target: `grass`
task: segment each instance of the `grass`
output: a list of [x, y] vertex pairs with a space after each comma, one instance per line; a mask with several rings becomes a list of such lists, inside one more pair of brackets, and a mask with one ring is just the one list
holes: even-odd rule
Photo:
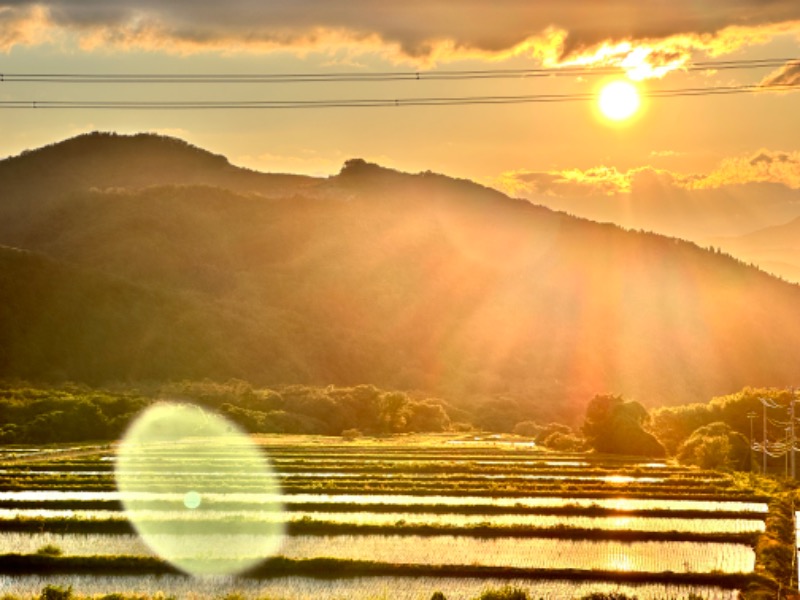
[[[293, 536], [384, 535], [390, 532], [394, 535], [437, 536], [445, 535], [484, 538], [528, 538], [639, 541], [676, 541], [709, 542], [755, 545], [760, 534], [756, 532], [687, 531], [669, 530], [662, 531], [573, 527], [557, 525], [547, 527], [527, 526], [498, 526], [488, 521], [470, 526], [459, 526], [443, 524], [409, 524], [400, 521], [390, 524], [341, 523], [308, 519], [301, 519], [287, 523], [287, 534]], [[5, 532], [46, 532], [64, 534], [135, 534], [137, 530], [125, 519], [108, 519], [104, 520], [64, 518], [51, 519], [37, 518], [19, 518], [1, 521]], [[249, 520], [239, 519], [198, 521], [191, 520], [193, 533], [229, 533], [232, 528], [269, 532], [274, 528], [271, 523], [253, 518]], [[176, 530], [188, 521], [183, 520], [169, 521], [156, 521], [164, 531]]]
[[[523, 579], [529, 580], [544, 579], [571, 581], [601, 581], [635, 583], [662, 583], [680, 585], [716, 586], [727, 589], [740, 589], [756, 582], [771, 586], [770, 580], [754, 573], [723, 573], [623, 571], [595, 569], [491, 567], [474, 565], [391, 564], [374, 561], [341, 560], [328, 558], [294, 559], [280, 557], [267, 560], [244, 574], [249, 578], [272, 578], [292, 575], [324, 579], [397, 576], [409, 577]], [[6, 554], [0, 556], [0, 572], [7, 575], [33, 572], [50, 574], [73, 573], [115, 575], [180, 574], [165, 561], [152, 557], [117, 556], [49, 557], [32, 555]]]

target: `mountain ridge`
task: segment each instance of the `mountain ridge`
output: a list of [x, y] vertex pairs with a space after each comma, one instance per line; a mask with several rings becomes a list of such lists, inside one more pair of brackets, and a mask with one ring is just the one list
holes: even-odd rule
[[767, 272], [791, 282], [800, 282], [800, 216], [785, 223], [764, 228], [739, 236], [714, 239], [712, 243], [722, 248], [727, 252], [741, 260], [757, 264]]
[[[103, 151], [104, 136], [94, 136], [77, 158], [50, 150], [46, 162], [52, 178], [34, 178], [30, 169], [13, 196], [0, 199], [0, 213], [13, 218], [0, 222], [0, 243], [30, 250], [64, 264], [160, 291], [172, 304], [157, 315], [131, 291], [131, 314], [150, 314], [168, 336], [179, 306], [192, 305], [185, 335], [196, 347], [172, 343], [172, 377], [203, 372], [203, 356], [219, 357], [208, 370], [215, 377], [239, 377], [260, 383], [375, 384], [388, 389], [422, 390], [464, 402], [495, 397], [533, 416], [572, 418], [595, 393], [621, 393], [650, 405], [701, 401], [748, 386], [790, 385], [800, 366], [800, 327], [795, 316], [800, 305], [800, 289], [722, 254], [680, 240], [575, 218], [464, 180], [428, 173], [406, 174], [352, 158], [338, 175], [320, 179], [264, 174], [265, 180], [235, 169], [223, 177], [215, 175], [224, 158], [187, 160], [178, 175], [125, 173], [137, 164], [113, 165], [128, 186], [99, 186], [113, 177], [91, 174], [110, 154]], [[60, 370], [71, 377], [92, 361], [92, 352], [44, 336], [73, 360]], [[138, 369], [118, 366], [94, 379], [123, 380]], [[49, 187], [76, 169], [84, 178], [69, 189]], [[130, 332], [122, 305], [113, 307], [119, 325], [103, 327]], [[6, 315], [9, 322], [38, 318], [18, 306]], [[31, 206], [41, 194], [50, 199], [32, 210], [14, 212], [14, 206]], [[141, 139], [124, 138], [120, 141], [134, 155]], [[117, 342], [97, 335], [97, 353]], [[71, 310], [89, 320], [92, 311], [76, 304]], [[37, 374], [34, 358], [23, 371]], [[0, 160], [0, 175], [10, 168]], [[167, 143], [184, 153], [180, 142]], [[20, 374], [9, 368], [0, 375]]]

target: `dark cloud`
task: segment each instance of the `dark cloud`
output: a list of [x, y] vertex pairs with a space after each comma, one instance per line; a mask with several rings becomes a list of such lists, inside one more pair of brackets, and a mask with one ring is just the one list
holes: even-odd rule
[[793, 159], [789, 154], [781, 152], [770, 152], [762, 151], [749, 160], [749, 164], [752, 166], [756, 166], [760, 164], [767, 165], [775, 163], [785, 163], [789, 162]]
[[541, 191], [545, 191], [551, 188], [555, 182], [560, 179], [560, 175], [547, 172], [521, 172], [516, 174], [516, 178], [520, 181], [530, 185]]
[[677, 34], [714, 34], [729, 26], [758, 27], [800, 19], [800, 3], [796, 0], [728, 0], [721, 2], [706, 0], [554, 0], [405, 0], [401, 2], [377, 2], [371, 0], [172, 0], [165, 2], [150, 0], [48, 0], [33, 2], [0, 0], [0, 9], [21, 10], [43, 6], [51, 21], [60, 26], [80, 30], [95, 28], [147, 28], [174, 42], [208, 43], [236, 38], [244, 41], [289, 44], [306, 42], [323, 30], [345, 33], [355, 39], [373, 35], [388, 43], [399, 45], [406, 54], [416, 56], [428, 54], [436, 44], [446, 40], [452, 47], [494, 52], [507, 50], [552, 28], [568, 33], [562, 50], [574, 53], [608, 40], [662, 39]]

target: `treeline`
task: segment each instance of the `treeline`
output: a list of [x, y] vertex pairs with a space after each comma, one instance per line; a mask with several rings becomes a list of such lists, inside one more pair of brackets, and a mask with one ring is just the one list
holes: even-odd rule
[[[708, 468], [724, 467], [741, 470], [751, 470], [754, 454], [750, 448], [752, 440], [761, 443], [763, 438], [765, 421], [767, 439], [771, 442], [785, 440], [786, 432], [780, 423], [789, 421], [789, 409], [793, 392], [787, 389], [769, 388], [746, 388], [734, 394], [713, 398], [709, 403], [659, 408], [652, 412], [648, 426], [654, 432], [669, 454], [677, 456], [682, 462]], [[775, 408], [765, 409], [762, 401]]]
[[[657, 457], [675, 457], [682, 463], [708, 469], [724, 469], [745, 471], [763, 469], [762, 454], [751, 449], [752, 443], [761, 444], [765, 433], [769, 443], [786, 442], [792, 391], [778, 388], [746, 388], [734, 394], [713, 398], [710, 402], [658, 408], [650, 412], [640, 403], [615, 395], [597, 395], [589, 401], [582, 424], [574, 429], [562, 424], [543, 425], [531, 420], [519, 422], [512, 432], [534, 439], [538, 444], [561, 450], [590, 449], [600, 453]], [[768, 457], [766, 463], [767, 471], [786, 468], [783, 457]]]
[[120, 391], [116, 392], [95, 390], [82, 385], [69, 384], [55, 388], [20, 385], [0, 385], [0, 444], [29, 443], [41, 444], [93, 440], [109, 440], [119, 438], [133, 417], [153, 400], [134, 391]]
[[[787, 389], [767, 388], [746, 388], [737, 393], [714, 398], [709, 402], [670, 407], [660, 407], [649, 413], [642, 404], [612, 395], [597, 395], [589, 402], [583, 424], [580, 429], [585, 445], [599, 452], [659, 457], [673, 456], [683, 463], [708, 469], [755, 470], [755, 455], [762, 461], [763, 455], [752, 450], [753, 443], [761, 444], [765, 435], [770, 444], [786, 443], [791, 401], [793, 392]], [[782, 456], [768, 458], [766, 462], [767, 471], [775, 468], [772, 462], [784, 464]]]
[[250, 433], [289, 433], [357, 436], [363, 434], [377, 435], [410, 432], [439, 432], [451, 429], [453, 425], [444, 400], [404, 392], [383, 390], [371, 385], [348, 387], [318, 387], [297, 385], [271, 389], [256, 389], [244, 382], [234, 381], [223, 384], [205, 381], [180, 383], [142, 389], [125, 387], [117, 390], [97, 390], [75, 384], [46, 388], [22, 384], [0, 386], [0, 444], [27, 443], [39, 444], [114, 439], [120, 437], [137, 413], [149, 405], [160, 400], [192, 402], [218, 411]]
[[516, 434], [557, 450], [581, 450], [586, 446], [579, 432], [562, 423], [531, 421], [531, 409], [495, 398], [487, 398], [456, 403], [421, 392], [386, 390], [373, 385], [360, 385], [351, 387], [291, 385], [269, 388], [259, 388], [240, 380], [231, 380], [223, 383], [205, 380], [135, 386], [121, 384], [113, 388], [95, 389], [83, 384], [70, 383], [52, 386], [15, 382], [0, 382], [0, 444], [29, 443], [41, 444], [118, 439], [137, 414], [152, 403], [162, 400], [190, 402], [218, 411], [249, 433], [277, 433], [358, 436], [416, 432], [481, 431]]
[[[659, 457], [673, 456], [683, 463], [706, 468], [742, 470], [754, 469], [751, 441], [762, 442], [765, 421], [768, 441], [776, 442], [787, 434], [778, 424], [787, 420], [791, 394], [789, 390], [747, 388], [735, 394], [713, 398], [709, 403], [657, 408], [649, 413], [641, 403], [612, 395], [598, 395], [589, 401], [581, 426], [573, 427], [560, 423], [541, 423], [530, 419], [530, 412], [510, 404], [501, 406], [494, 400], [470, 404], [454, 402], [422, 393], [382, 389], [370, 384], [349, 387], [293, 385], [259, 389], [239, 379], [226, 382], [194, 381], [139, 387], [127, 386], [98, 390], [77, 383], [50, 387], [19, 383], [0, 383], [0, 444], [30, 443], [39, 444], [118, 439], [139, 411], [159, 400], [184, 401], [214, 409], [250, 433], [282, 433], [356, 436], [419, 432], [470, 431], [475, 430], [517, 434], [541, 446], [564, 451], [594, 450], [602, 453]], [[777, 464], [784, 460], [770, 459], [766, 465]], [[770, 404], [764, 421], [764, 402]], [[503, 419], [497, 418], [504, 407]]]

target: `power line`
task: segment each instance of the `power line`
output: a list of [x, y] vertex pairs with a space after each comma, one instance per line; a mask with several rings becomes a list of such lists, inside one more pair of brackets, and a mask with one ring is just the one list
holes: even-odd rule
[[[364, 82], [457, 80], [556, 77], [588, 77], [623, 73], [626, 69], [621, 66], [591, 67], [582, 66], [565, 66], [522, 69], [452, 70], [349, 73], [340, 72], [336, 73], [200, 73], [196, 74], [178, 73], [167, 74], [145, 73], [0, 73], [0, 83], [61, 83], [82, 84], [89, 83], [122, 84], [194, 84], [208, 83], [221, 84], [246, 83], [349, 83]], [[696, 62], [678, 68], [687, 71], [728, 70], [775, 68], [787, 65], [795, 66], [800, 65], [800, 57]]]
[[[411, 107], [520, 104], [573, 102], [594, 100], [595, 95], [591, 93], [572, 93], [568, 94], [549, 94], [497, 96], [381, 98], [327, 100], [216, 100], [212, 101], [196, 100], [155, 101], [145, 100], [14, 100], [0, 101], [0, 109], [85, 109], [142, 110], [208, 110], [297, 109]], [[687, 97], [754, 93], [766, 91], [790, 91], [800, 89], [800, 84], [784, 84], [762, 85], [754, 84], [735, 86], [718, 86], [702, 88], [683, 88], [646, 91], [642, 95], [649, 98]]]

